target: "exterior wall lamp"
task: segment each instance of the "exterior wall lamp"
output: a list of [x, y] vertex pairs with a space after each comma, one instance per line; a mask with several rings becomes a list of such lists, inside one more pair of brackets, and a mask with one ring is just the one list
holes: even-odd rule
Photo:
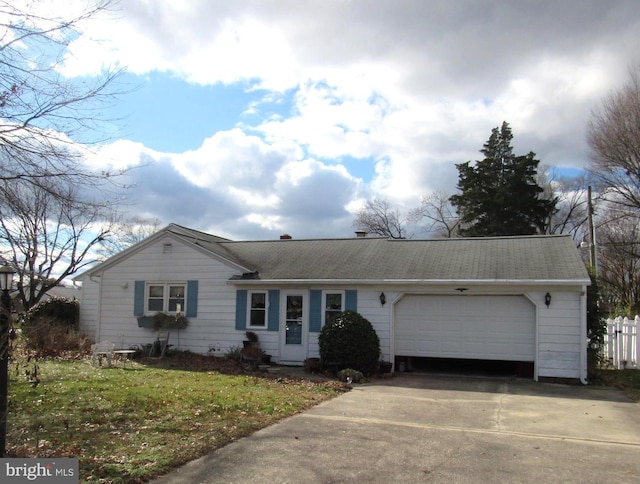
[[551, 303], [551, 296], [549, 292], [547, 292], [544, 297], [544, 301], [546, 306], [549, 307]]
[[381, 292], [380, 296], [379, 297], [381, 305], [384, 306], [386, 302], [386, 297], [384, 293], [385, 292]]

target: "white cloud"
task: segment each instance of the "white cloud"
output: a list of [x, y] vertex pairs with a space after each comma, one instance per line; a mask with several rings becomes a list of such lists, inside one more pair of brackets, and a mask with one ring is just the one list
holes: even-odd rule
[[[535, 151], [545, 164], [580, 167], [587, 161], [584, 128], [591, 109], [625, 78], [627, 66], [638, 63], [640, 21], [635, 0], [560, 2], [515, 2], [464, 0], [419, 2], [404, 0], [329, 2], [324, 0], [244, 2], [126, 0], [115, 14], [117, 24], [103, 16], [72, 43], [62, 72], [75, 76], [95, 73], [106, 65], [121, 65], [139, 76], [160, 71], [198, 85], [241, 84], [250, 89], [264, 89], [265, 100], [293, 95], [291, 111], [248, 123], [260, 114], [260, 105], [247, 103], [244, 122], [235, 129], [212, 133], [196, 151], [160, 155], [135, 144], [112, 145], [113, 157], [126, 167], [141, 156], [169, 159], [172, 171], [223, 206], [233, 217], [216, 214], [226, 230], [249, 234], [244, 224], [265, 231], [287, 230], [290, 225], [318, 234], [322, 230], [347, 230], [349, 213], [364, 196], [382, 195], [408, 207], [431, 190], [453, 191], [458, 176], [454, 164], [476, 159], [492, 128], [506, 120], [512, 124], [516, 151]], [[344, 160], [361, 159], [357, 169]], [[355, 172], [367, 166], [368, 176]]]
[[237, 129], [220, 133], [205, 141], [200, 149], [183, 154], [159, 153], [148, 150], [138, 144], [120, 141], [104, 147], [92, 162], [92, 166], [110, 166], [118, 159], [126, 167], [138, 166], [127, 175], [134, 188], [126, 193], [128, 210], [165, 220], [201, 227], [214, 223], [217, 228], [214, 232], [224, 235], [220, 228], [237, 237], [263, 236], [270, 237], [284, 231], [321, 235], [327, 227], [333, 225], [345, 235], [345, 227], [350, 227], [351, 215], [346, 207], [359, 195], [360, 183], [343, 166], [326, 164], [312, 159], [297, 159], [298, 152], [289, 145], [283, 144], [268, 145], [256, 136], [249, 136]]

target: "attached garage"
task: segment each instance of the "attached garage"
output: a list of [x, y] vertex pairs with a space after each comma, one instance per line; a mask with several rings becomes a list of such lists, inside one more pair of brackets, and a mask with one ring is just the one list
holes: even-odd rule
[[403, 356], [437, 358], [489, 360], [531, 362], [535, 361], [536, 334], [536, 308], [526, 296], [516, 295], [406, 295], [396, 304], [394, 336], [396, 356]]

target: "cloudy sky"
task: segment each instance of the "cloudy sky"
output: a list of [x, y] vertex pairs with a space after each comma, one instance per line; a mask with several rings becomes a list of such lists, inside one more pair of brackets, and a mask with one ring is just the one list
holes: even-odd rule
[[640, 64], [640, 7], [637, 0], [510, 1], [484, 0], [226, 0], [125, 0], [108, 14], [88, 23], [70, 48], [61, 71], [68, 77], [92, 76], [109, 65], [127, 68], [120, 83], [132, 89], [106, 113], [111, 120], [111, 139], [92, 162], [139, 167], [130, 174], [137, 187], [127, 193], [129, 213], [158, 218], [165, 224], [173, 222], [234, 239], [271, 239], [287, 232], [296, 238], [352, 236], [354, 214], [367, 198], [382, 197], [402, 209], [418, 206], [421, 197], [436, 190], [454, 193], [457, 180], [456, 163], [481, 158], [479, 151], [493, 128], [506, 121], [512, 125], [516, 153], [536, 152], [541, 162], [573, 174], [589, 160], [584, 131], [591, 112], [609, 92], [626, 82], [629, 67]]

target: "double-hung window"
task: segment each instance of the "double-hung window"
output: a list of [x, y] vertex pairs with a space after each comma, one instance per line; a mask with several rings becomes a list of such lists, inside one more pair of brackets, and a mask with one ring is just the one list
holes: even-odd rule
[[324, 292], [324, 299], [323, 297], [324, 305], [324, 324], [328, 323], [340, 313], [344, 310], [344, 292], [340, 291], [330, 292], [332, 291]]
[[184, 313], [186, 310], [185, 302], [186, 284], [182, 283], [148, 283], [147, 289], [146, 311], [150, 313], [157, 312], [175, 313], [179, 312]]
[[267, 292], [263, 291], [249, 292], [248, 304], [249, 304], [248, 318], [249, 316], [248, 326], [255, 328], [265, 328], [267, 324]]

